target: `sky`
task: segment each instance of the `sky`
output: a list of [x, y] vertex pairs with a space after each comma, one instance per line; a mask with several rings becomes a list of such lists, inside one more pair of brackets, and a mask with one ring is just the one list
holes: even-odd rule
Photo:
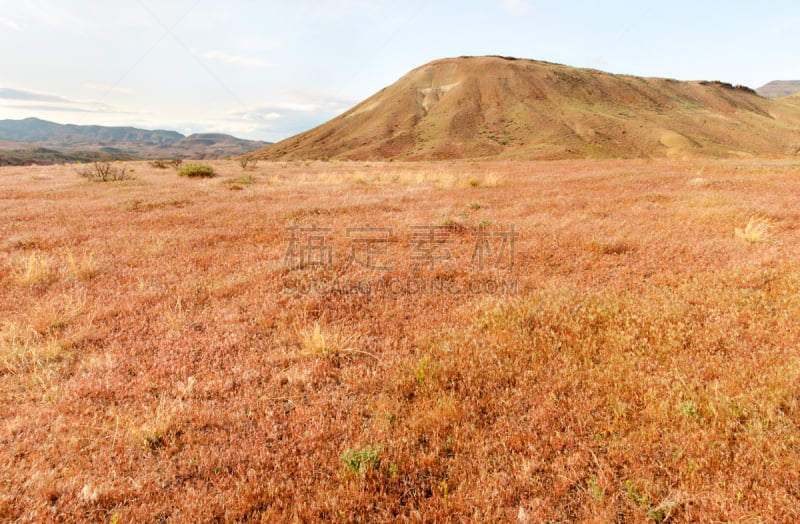
[[504, 0], [469, 1], [431, 0], [295, 0], [291, 1], [219, 0], [0, 0], [0, 120], [35, 117], [62, 123], [134, 126], [149, 129], [171, 129], [182, 133], [219, 132], [274, 142], [319, 125], [392, 83], [412, 69], [436, 59], [466, 55], [498, 55], [537, 59], [618, 73], [692, 80], [720, 80], [756, 88], [772, 80], [800, 79], [800, 46], [796, 37], [800, 21], [800, 3], [794, 1], [659, 2]]

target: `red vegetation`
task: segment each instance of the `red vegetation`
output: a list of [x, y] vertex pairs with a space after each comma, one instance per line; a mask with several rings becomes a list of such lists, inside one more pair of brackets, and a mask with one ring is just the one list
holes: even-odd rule
[[[330, 521], [712, 521], [753, 520], [790, 522], [800, 519], [800, 330], [800, 215], [797, 208], [800, 165], [773, 161], [723, 162], [573, 161], [546, 163], [261, 163], [244, 175], [235, 162], [213, 162], [217, 179], [191, 179], [135, 163], [135, 180], [90, 184], [66, 167], [1, 168], [0, 176], [0, 519], [7, 521]], [[476, 226], [496, 231], [515, 224], [516, 265], [488, 270], [487, 278], [517, 278], [518, 293], [498, 295], [406, 294], [284, 294], [282, 283], [288, 276], [382, 278], [365, 269], [348, 267], [348, 226], [392, 227], [393, 279], [411, 276], [412, 225], [452, 225], [452, 268], [423, 269], [428, 278], [468, 279]], [[285, 265], [287, 226], [331, 227], [332, 267], [291, 271]]]

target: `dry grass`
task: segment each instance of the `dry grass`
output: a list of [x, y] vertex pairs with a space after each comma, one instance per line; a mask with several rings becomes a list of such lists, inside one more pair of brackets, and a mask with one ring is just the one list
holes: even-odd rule
[[354, 351], [354, 347], [350, 347], [351, 337], [347, 336], [335, 331], [323, 333], [319, 321], [313, 327], [298, 331], [297, 335], [302, 353], [309, 355], [319, 355], [323, 356], [336, 355], [346, 352]]
[[15, 273], [15, 280], [18, 285], [29, 287], [48, 284], [56, 277], [53, 269], [51, 260], [47, 257], [37, 252], [32, 252], [18, 267]]
[[169, 403], [165, 398], [161, 398], [156, 405], [152, 408], [139, 420], [132, 420], [128, 421], [128, 427], [129, 433], [134, 443], [144, 448], [153, 449], [162, 445], [170, 432], [177, 429], [175, 425], [177, 408]]
[[[248, 173], [244, 173], [234, 177], [229, 178], [224, 181], [225, 185], [231, 190], [241, 190], [252, 185], [256, 182], [255, 177]], [[243, 169], [254, 169], [255, 165], [248, 167], [243, 165]]]
[[25, 317], [25, 322], [7, 321], [0, 326], [0, 365], [6, 372], [19, 373], [28, 370], [38, 370], [49, 362], [56, 361], [69, 355], [69, 341], [62, 336], [65, 329], [80, 317], [84, 310], [84, 301], [71, 296], [63, 296], [45, 305], [41, 303], [35, 304]]
[[91, 254], [84, 252], [78, 260], [74, 255], [71, 250], [67, 250], [66, 256], [69, 269], [73, 277], [78, 279], [85, 280], [91, 279], [97, 275], [99, 270]]
[[[800, 520], [800, 331], [800, 215], [796, 209], [800, 170], [789, 161], [608, 161], [445, 163], [260, 163], [244, 173], [236, 161], [210, 163], [221, 178], [191, 180], [143, 163], [135, 164], [136, 184], [85, 184], [65, 167], [0, 168], [2, 260], [0, 295], [0, 520], [88, 522], [188, 521], [677, 522], [739, 521], [788, 522]], [[343, 290], [321, 294], [284, 291], [284, 282], [302, 280], [404, 281], [416, 275], [438, 283], [471, 279], [518, 279], [517, 293], [484, 294], [374, 290], [369, 295]], [[284, 264], [289, 225], [330, 227], [331, 266], [290, 271]], [[476, 269], [471, 263], [477, 226], [501, 231], [513, 223], [518, 234], [514, 267]], [[414, 273], [412, 226], [447, 224], [451, 265]], [[353, 246], [344, 232], [368, 224], [393, 230], [376, 262], [394, 265], [387, 273], [347, 263]], [[245, 175], [254, 179], [244, 191], [229, 191], [229, 182]]]
[[40, 304], [35, 304], [28, 316], [31, 329], [36, 333], [43, 336], [48, 334], [52, 334], [61, 330], [73, 321], [81, 316], [85, 309], [85, 300], [71, 296], [65, 296], [56, 302], [52, 302], [46, 305]]
[[748, 221], [747, 225], [742, 229], [738, 228], [735, 229], [735, 233], [737, 237], [747, 242], [752, 243], [765, 242], [770, 236], [770, 231], [772, 226], [769, 220], [758, 217], [751, 217]]
[[30, 326], [24, 327], [14, 323], [6, 323], [0, 330], [0, 371], [13, 374], [40, 367], [50, 361], [58, 359], [62, 353], [62, 349], [55, 337], [42, 335]]
[[327, 325], [317, 321], [313, 325], [295, 329], [301, 355], [328, 357], [359, 353], [377, 358], [371, 353], [357, 349], [358, 337], [344, 334], [342, 329]]
[[472, 165], [466, 166], [460, 165], [456, 167], [421, 167], [415, 164], [394, 163], [383, 166], [381, 170], [369, 170], [360, 165], [358, 169], [337, 169], [329, 168], [302, 174], [300, 180], [310, 183], [321, 183], [327, 185], [392, 186], [426, 186], [442, 189], [490, 187], [498, 187], [501, 183], [502, 175], [492, 172], [476, 173]]

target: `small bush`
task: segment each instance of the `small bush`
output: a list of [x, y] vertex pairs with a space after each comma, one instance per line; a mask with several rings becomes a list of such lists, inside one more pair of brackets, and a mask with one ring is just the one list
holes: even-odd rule
[[132, 179], [132, 171], [128, 171], [127, 167], [117, 167], [109, 162], [95, 162], [94, 164], [78, 171], [79, 175], [91, 181], [105, 182], [110, 181], [120, 181]]
[[214, 170], [211, 166], [203, 164], [187, 164], [179, 169], [178, 173], [180, 176], [193, 177], [213, 177], [217, 175]]
[[247, 170], [248, 168], [253, 169], [257, 166], [257, 159], [254, 159], [246, 157], [241, 157], [239, 160], [240, 165], [243, 170]]

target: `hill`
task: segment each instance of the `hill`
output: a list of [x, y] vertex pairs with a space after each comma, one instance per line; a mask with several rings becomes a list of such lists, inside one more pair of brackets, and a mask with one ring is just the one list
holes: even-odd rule
[[764, 85], [756, 90], [759, 95], [768, 98], [777, 98], [784, 97], [800, 93], [800, 80], [795, 80], [791, 81], [774, 81]]
[[266, 142], [246, 140], [223, 134], [194, 134], [187, 137], [175, 131], [138, 129], [131, 127], [120, 127], [64, 125], [33, 118], [21, 120], [0, 120], [0, 162], [13, 163], [56, 163], [65, 161], [150, 159], [159, 158], [189, 158], [208, 159], [229, 157], [246, 153], [267, 145]]
[[788, 103], [797, 105], [800, 104], [800, 93], [798, 93], [793, 95], [781, 98], [780, 101]]
[[353, 108], [321, 126], [250, 154], [253, 158], [278, 159], [338, 158], [360, 160], [393, 158], [410, 160], [485, 157], [544, 159], [591, 157], [660, 157], [755, 155], [780, 155], [800, 150], [800, 107], [759, 97], [752, 89], [718, 82], [682, 82], [677, 80], [619, 75], [538, 61], [497, 57], [463, 57], [436, 61], [416, 69]]
[[120, 160], [137, 160], [135, 156], [99, 151], [75, 151], [67, 153], [45, 148], [11, 149], [4, 149], [0, 146], [0, 166], [47, 165], [70, 163], [77, 163], [100, 162]]

